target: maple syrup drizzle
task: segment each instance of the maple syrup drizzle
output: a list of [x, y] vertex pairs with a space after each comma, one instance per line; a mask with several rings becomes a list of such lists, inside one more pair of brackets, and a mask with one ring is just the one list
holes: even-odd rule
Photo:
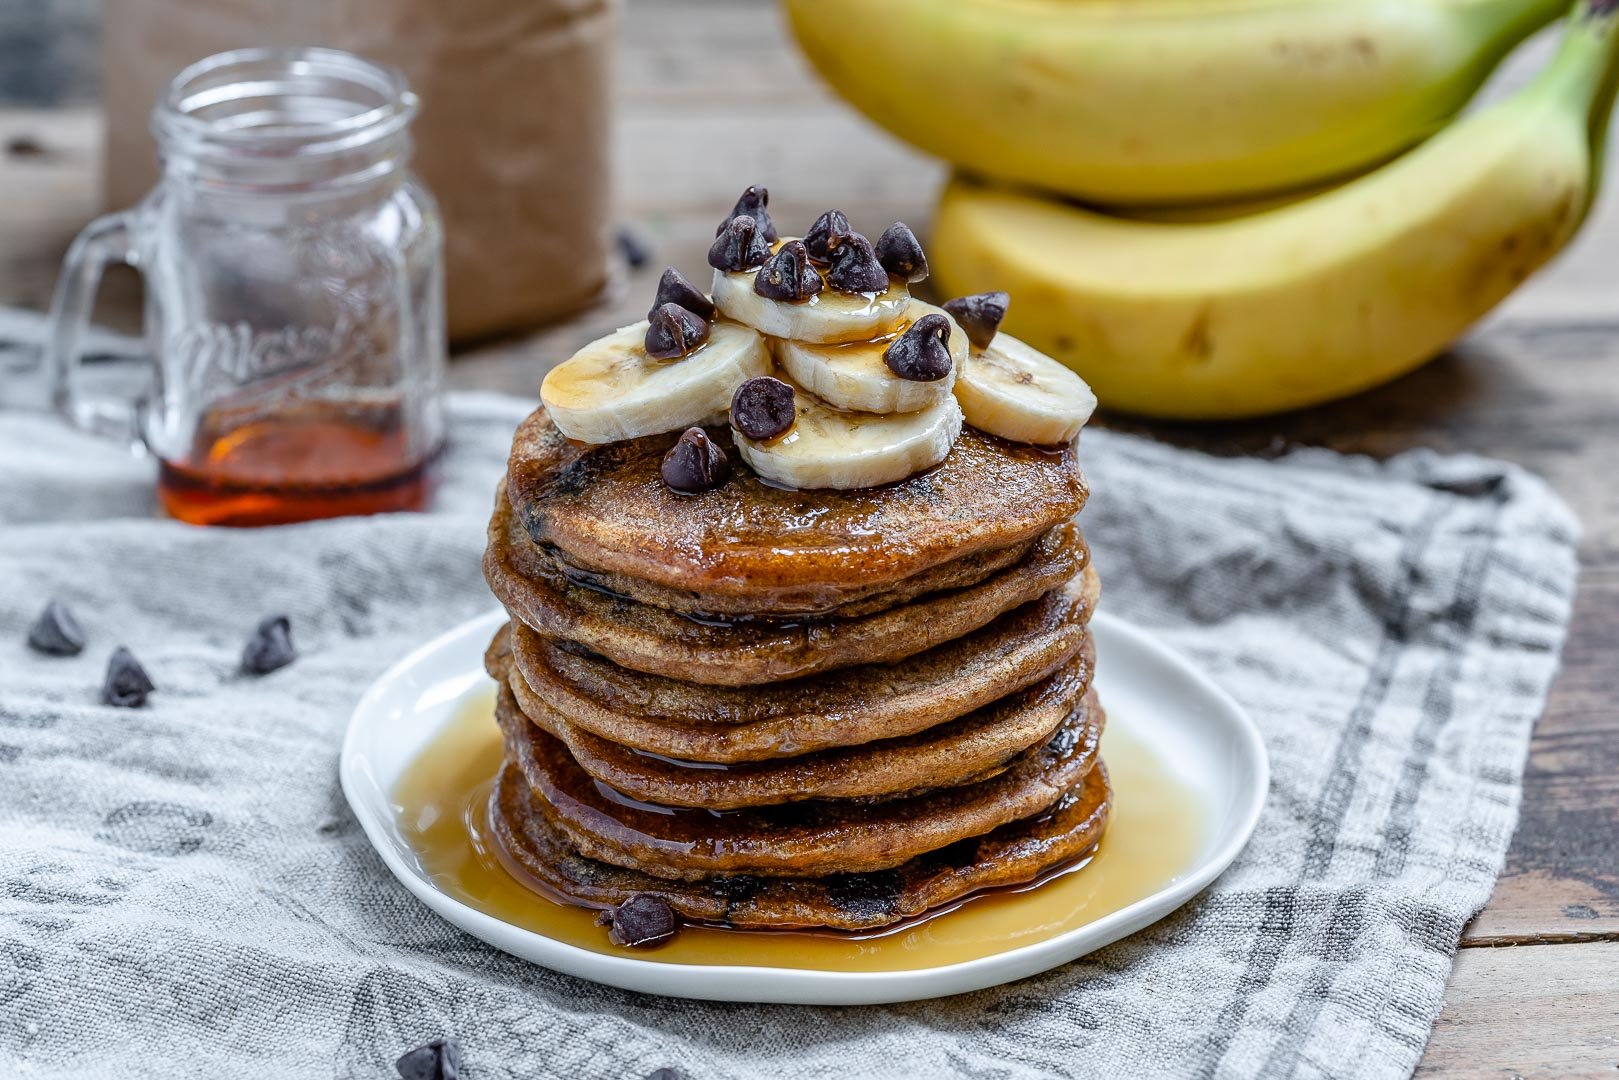
[[412, 762], [391, 792], [396, 818], [419, 866], [443, 893], [498, 919], [590, 951], [668, 963], [767, 966], [855, 972], [910, 970], [963, 962], [1045, 940], [1090, 923], [1158, 891], [1190, 870], [1206, 840], [1208, 809], [1196, 791], [1177, 778], [1158, 753], [1131, 735], [1128, 718], [1111, 715], [1102, 748], [1113, 786], [1114, 808], [1106, 834], [1092, 852], [1029, 883], [985, 890], [895, 926], [861, 933], [829, 931], [743, 931], [707, 926], [685, 926], [672, 942], [652, 950], [626, 950], [610, 944], [592, 909], [561, 903], [508, 868], [487, 826], [488, 803], [503, 751], [493, 716], [494, 688], [486, 687], [468, 697], [454, 718]]

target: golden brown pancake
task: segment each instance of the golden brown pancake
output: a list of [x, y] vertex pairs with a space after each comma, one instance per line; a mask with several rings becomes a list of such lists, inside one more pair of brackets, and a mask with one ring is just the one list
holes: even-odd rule
[[891, 799], [976, 782], [998, 774], [1023, 751], [1047, 738], [1071, 714], [1088, 687], [1090, 666], [1075, 662], [1033, 686], [1003, 698], [975, 712], [913, 736], [774, 761], [726, 766], [682, 761], [635, 751], [576, 727], [540, 700], [513, 665], [503, 628], [485, 658], [491, 675], [510, 686], [516, 705], [529, 720], [564, 743], [576, 763], [592, 777], [633, 798], [668, 806], [725, 810], [815, 799]]
[[741, 928], [780, 929], [816, 927], [861, 930], [886, 926], [987, 888], [1024, 884], [1087, 853], [1100, 840], [1110, 812], [1111, 795], [1105, 768], [1099, 763], [1076, 788], [1041, 815], [1008, 824], [983, 835], [940, 848], [886, 871], [807, 878], [773, 878], [736, 875], [679, 883], [593, 860], [579, 853], [536, 807], [536, 801], [517, 766], [507, 763], [497, 781], [490, 816], [496, 846], [518, 873], [552, 896], [587, 907], [610, 908], [639, 893], [660, 896], [687, 920]]
[[572, 725], [610, 741], [646, 752], [689, 761], [725, 764], [766, 760], [909, 735], [954, 719], [1041, 680], [1076, 660], [1090, 669], [1095, 660], [1084, 628], [1096, 603], [1096, 576], [1090, 569], [1064, 587], [1004, 615], [979, 631], [893, 664], [870, 665], [760, 687], [706, 687], [632, 671], [565, 643], [544, 638], [518, 623], [512, 624], [511, 645], [516, 663], [533, 692]]
[[576, 567], [635, 578], [669, 589], [710, 598], [710, 611], [735, 599], [745, 611], [824, 611], [850, 599], [849, 589], [882, 591], [938, 565], [979, 552], [1003, 549], [1042, 535], [1080, 511], [1088, 493], [1072, 450], [1054, 451], [1003, 442], [968, 427], [941, 465], [895, 484], [868, 490], [795, 492], [762, 483], [735, 455], [727, 428], [708, 432], [732, 457], [734, 477], [713, 491], [692, 495], [673, 492], [660, 479], [660, 462], [678, 432], [594, 447], [570, 442], [554, 427], [542, 407], [517, 429], [507, 473], [507, 493], [523, 528], [536, 543], [554, 546]]
[[969, 588], [927, 595], [901, 607], [850, 619], [809, 619], [788, 623], [753, 621], [726, 623], [700, 622], [662, 609], [573, 584], [561, 577], [528, 576], [513, 562], [512, 547], [527, 542], [505, 500], [497, 498], [484, 561], [485, 576], [493, 593], [513, 617], [543, 635], [575, 642], [627, 668], [695, 683], [734, 686], [775, 682], [858, 665], [898, 661], [983, 627], [997, 616], [1059, 587], [1089, 560], [1077, 528], [1066, 522], [1043, 535], [1025, 560]]
[[1043, 812], [1081, 781], [1096, 763], [1104, 715], [1090, 693], [1048, 740], [1022, 753], [999, 775], [977, 783], [884, 802], [817, 801], [733, 811], [684, 810], [636, 802], [587, 775], [562, 744], [521, 713], [508, 686], [501, 688], [495, 715], [504, 735], [508, 760], [518, 765], [535, 796], [533, 802], [575, 849], [591, 858], [673, 880], [694, 880], [721, 874], [756, 874], [805, 877], [886, 870], [927, 852]]

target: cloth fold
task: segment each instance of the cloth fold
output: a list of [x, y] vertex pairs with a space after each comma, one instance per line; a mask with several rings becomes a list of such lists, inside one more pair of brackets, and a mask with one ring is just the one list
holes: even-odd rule
[[[394, 882], [367, 844], [338, 791], [335, 760], [348, 712], [366, 684], [405, 651], [493, 605], [478, 571], [485, 519], [523, 401], [465, 394], [453, 400], [450, 448], [435, 512], [244, 531], [195, 529], [152, 517], [152, 467], [28, 413], [0, 412], [0, 1061], [17, 1077], [383, 1077], [403, 1050], [440, 1035], [463, 1043], [467, 1078], [640, 1077], [665, 1067], [689, 1077], [1406, 1076], [1417, 1063], [1437, 1011], [1462, 925], [1488, 898], [1515, 824], [1527, 741], [1557, 663], [1574, 589], [1576, 522], [1541, 481], [1503, 462], [1414, 452], [1382, 463], [1305, 450], [1275, 461], [1218, 459], [1107, 431], [1086, 432], [1081, 453], [1096, 496], [1081, 518], [1104, 580], [1103, 607], [1149, 628], [1196, 660], [1254, 714], [1273, 759], [1273, 790], [1253, 842], [1224, 877], [1176, 914], [1105, 950], [1022, 983], [939, 1001], [856, 1009], [701, 1004], [612, 991], [498, 953], [436, 918]], [[301, 659], [262, 679], [237, 673], [242, 646], [259, 618], [287, 613]], [[91, 642], [78, 658], [45, 658], [26, 649], [27, 626], [53, 596], [77, 611]], [[106, 657], [126, 643], [159, 685], [146, 709], [117, 711], [96, 702]]]

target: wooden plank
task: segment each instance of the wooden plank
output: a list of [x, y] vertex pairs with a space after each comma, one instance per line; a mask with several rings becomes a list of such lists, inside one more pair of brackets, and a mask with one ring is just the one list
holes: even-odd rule
[[1417, 1073], [1424, 1076], [1452, 1078], [1472, 1077], [1523, 1078], [1615, 1076], [1619, 1059], [1619, 943], [1467, 949], [1458, 954], [1442, 1012]]

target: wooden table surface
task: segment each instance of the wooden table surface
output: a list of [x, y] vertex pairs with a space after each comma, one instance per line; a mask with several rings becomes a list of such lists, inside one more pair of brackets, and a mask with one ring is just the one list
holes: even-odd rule
[[[1278, 419], [1223, 426], [1120, 424], [1178, 443], [1221, 452], [1269, 452], [1298, 443], [1382, 456], [1419, 446], [1500, 456], [1539, 472], [1570, 502], [1584, 523], [1578, 598], [1564, 663], [1530, 747], [1520, 824], [1493, 899], [1465, 931], [1441, 1016], [1419, 1072], [1447, 1076], [1619, 1076], [1619, 597], [1619, 190], [1610, 191], [1577, 244], [1447, 356], [1396, 383], [1348, 401]], [[873, 229], [898, 218], [924, 228], [943, 169], [877, 131], [828, 94], [794, 53], [771, 5], [753, 0], [631, 0], [624, 20], [617, 141], [622, 217], [654, 254], [645, 269], [627, 273], [601, 306], [530, 338], [482, 348], [457, 359], [453, 383], [535, 395], [542, 372], [592, 336], [640, 317], [658, 271], [669, 262], [698, 277], [714, 223], [746, 181], [765, 182], [778, 220], [805, 221], [834, 204]], [[65, 241], [96, 208], [99, 115], [93, 108], [0, 111], [0, 304], [45, 308]], [[129, 325], [133, 289], [116, 282], [101, 317]], [[1532, 49], [1501, 80], [1512, 86], [1544, 51]]]

